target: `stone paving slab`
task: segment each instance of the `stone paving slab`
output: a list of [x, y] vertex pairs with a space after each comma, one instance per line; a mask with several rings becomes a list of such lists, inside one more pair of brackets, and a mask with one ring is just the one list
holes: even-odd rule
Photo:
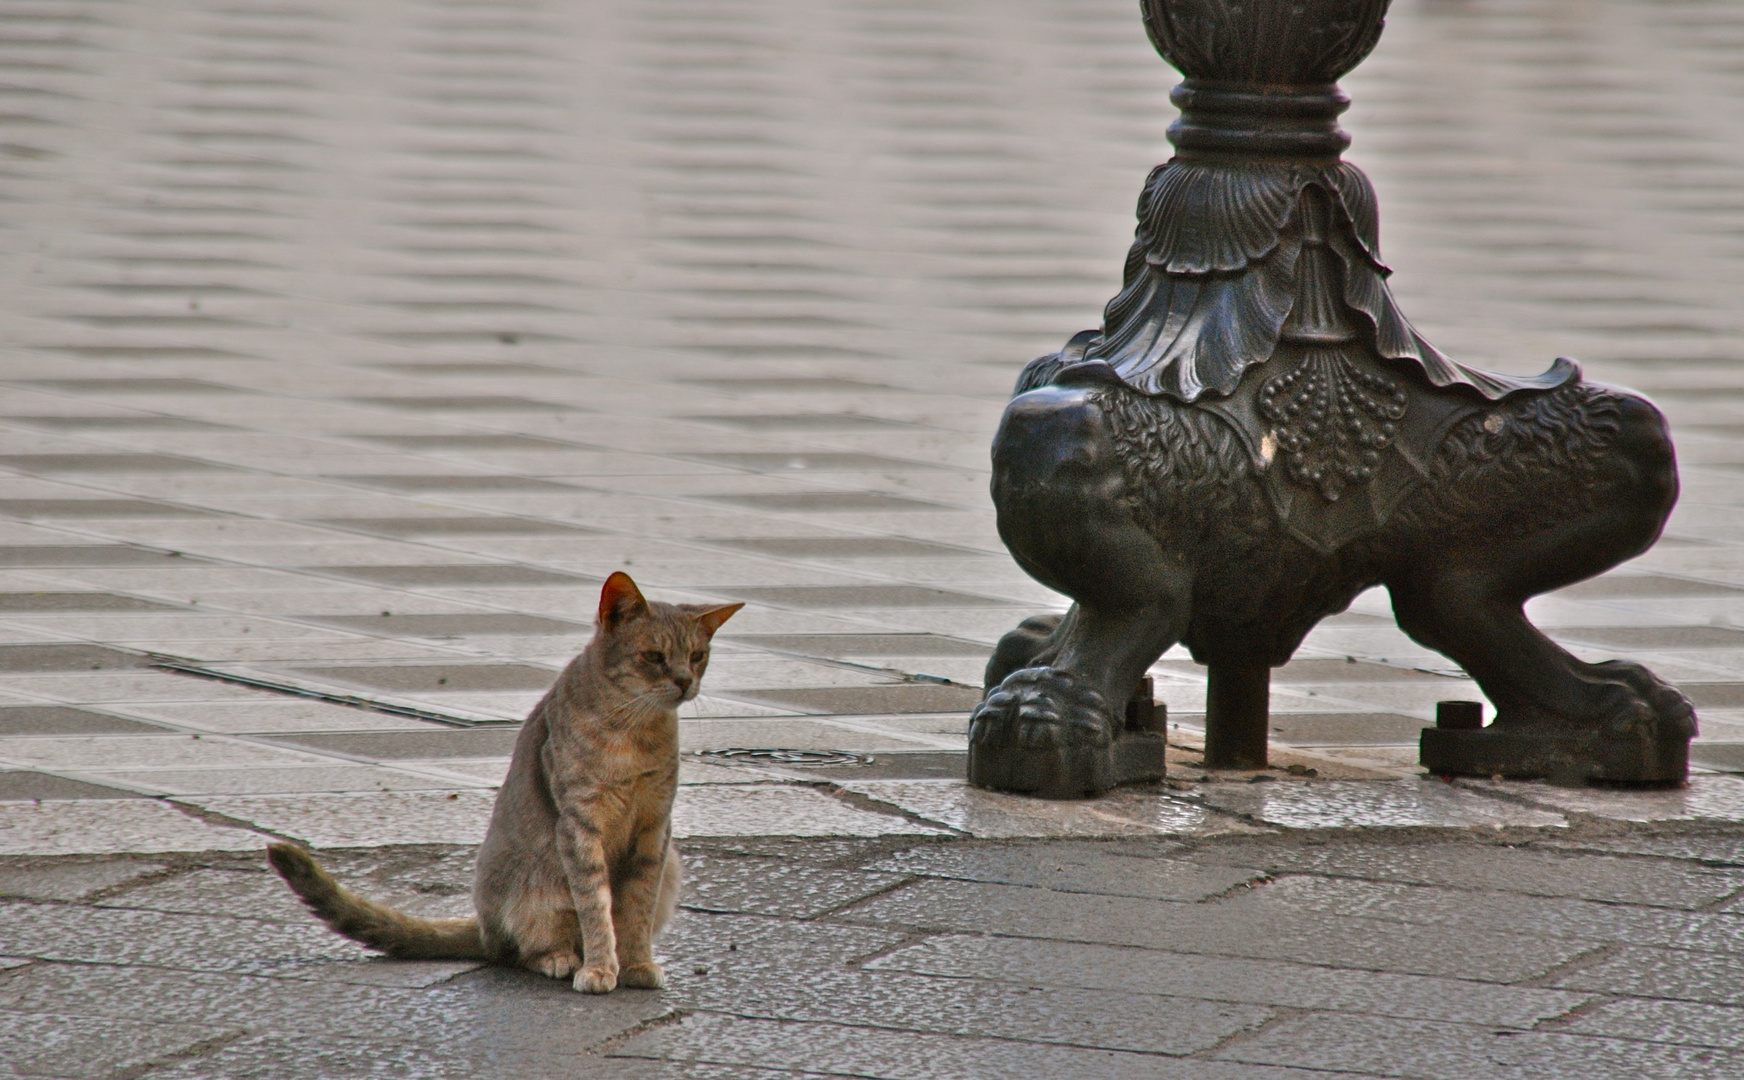
[[1541, 783], [1507, 785], [1490, 782], [1463, 783], [1468, 787], [1488, 789], [1523, 803], [1606, 819], [1640, 822], [1673, 821], [1710, 821], [1736, 823], [1744, 819], [1744, 782], [1729, 776], [1698, 776], [1685, 787], [1671, 790], [1641, 791], [1592, 790], [1559, 788]]
[[[1738, 1063], [1728, 1027], [1740, 989], [1731, 955], [1666, 941], [1719, 915], [1618, 894], [1601, 905], [1610, 918], [1557, 927], [1543, 903], [1513, 889], [1525, 865], [1611, 866], [1610, 879], [1716, 875], [1692, 855], [1578, 855], [1567, 846], [1613, 842], [1602, 829], [1537, 847], [1483, 833], [1381, 833], [1308, 845], [1288, 834], [1173, 839], [981, 841], [932, 837], [688, 840], [692, 895], [663, 944], [671, 987], [589, 999], [531, 974], [465, 964], [374, 960], [313, 922], [254, 854], [111, 861], [77, 858], [2, 860], [10, 960], [0, 972], [0, 1006], [11, 1032], [34, 1032], [43, 1051], [102, 1032], [152, 1024], [184, 1041], [134, 1040], [105, 1059], [39, 1059], [8, 1049], [30, 1075], [102, 1075], [136, 1061], [154, 1076], [350, 1075], [409, 1068], [408, 1075], [472, 1076], [507, 1068], [519, 1075], [714, 1075], [701, 1066], [886, 1077], [980, 1075], [1049, 1063], [1098, 1076], [1347, 1076], [1728, 1076]], [[464, 905], [470, 848], [401, 846], [326, 855], [339, 877], [365, 894], [436, 915]], [[1442, 884], [1404, 887], [1423, 911], [1468, 912], [1473, 925], [1424, 927], [1393, 891], [1382, 905], [1348, 892], [1364, 867], [1438, 867]], [[1652, 839], [1665, 848], [1714, 840], [1714, 833]], [[1070, 870], [1054, 887], [975, 883], [1043, 879]], [[979, 890], [940, 909], [937, 888]], [[1653, 944], [1630, 931], [1658, 920], [1666, 933]], [[1469, 906], [1473, 891], [1496, 898], [1493, 912]], [[973, 926], [936, 926], [966, 915]]]
[[1238, 785], [1220, 784], [1203, 786], [1198, 798], [1211, 807], [1258, 822], [1298, 829], [1334, 829], [1383, 826], [1402, 827], [1556, 827], [1566, 823], [1560, 814], [1511, 805], [1500, 800], [1475, 800], [1437, 778], [1388, 781], [1319, 781]]

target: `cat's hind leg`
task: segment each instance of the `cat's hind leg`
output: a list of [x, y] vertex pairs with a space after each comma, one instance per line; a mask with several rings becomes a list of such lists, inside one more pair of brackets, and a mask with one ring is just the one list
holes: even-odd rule
[[683, 874], [681, 857], [674, 843], [669, 842], [655, 911], [654, 934], [656, 938], [670, 922], [675, 913], [682, 889]]
[[579, 947], [579, 924], [572, 900], [565, 889], [561, 895], [545, 890], [529, 890], [526, 895], [519, 896], [497, 914], [507, 938], [514, 943], [516, 957], [521, 965], [549, 978], [567, 979], [583, 967]]

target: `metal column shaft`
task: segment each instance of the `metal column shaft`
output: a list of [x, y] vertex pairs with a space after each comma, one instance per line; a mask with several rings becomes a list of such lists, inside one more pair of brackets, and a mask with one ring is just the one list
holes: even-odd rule
[[1269, 728], [1269, 696], [1270, 668], [1265, 666], [1234, 666], [1212, 664], [1209, 669], [1206, 721], [1205, 763], [1208, 768], [1259, 769], [1267, 766], [1267, 740]]

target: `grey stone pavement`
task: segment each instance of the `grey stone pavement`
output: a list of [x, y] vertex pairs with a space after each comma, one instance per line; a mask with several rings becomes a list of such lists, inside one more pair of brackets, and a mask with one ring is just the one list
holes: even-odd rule
[[[1062, 605], [1003, 554], [986, 493], [986, 446], [1017, 368], [1095, 321], [1115, 288], [1140, 181], [1164, 155], [1171, 73], [1148, 48], [1129, 0], [370, 0], [5, 0], [0, 5], [0, 1075], [68, 1077], [761, 1077], [1616, 1078], [1744, 1076], [1744, 368], [1744, 6], [1724, 0], [1398, 0], [1378, 52], [1350, 79], [1352, 158], [1377, 180], [1395, 292], [1427, 337], [1467, 363], [1521, 372], [1573, 354], [1594, 377], [1649, 391], [1675, 423], [1685, 494], [1661, 545], [1616, 573], [1533, 602], [1537, 621], [1584, 658], [1641, 657], [1697, 701], [1704, 727], [1689, 788], [1645, 793], [1422, 778], [1414, 741], [1438, 700], [1478, 698], [1472, 683], [1397, 633], [1381, 592], [1325, 623], [1274, 681], [1274, 770], [1210, 776], [1197, 766], [1204, 672], [1176, 653], [1153, 671], [1178, 750], [1169, 784], [1059, 805], [971, 792], [961, 784], [966, 717], [990, 643], [1023, 616]], [[745, 599], [684, 722], [684, 786], [676, 816], [691, 883], [665, 949], [672, 986], [595, 998], [507, 969], [375, 960], [312, 923], [263, 867], [268, 837], [306, 841], [361, 891], [424, 913], [463, 913], [468, 869], [519, 718], [585, 636], [599, 580], [619, 567], [666, 600]], [[709, 752], [734, 748], [835, 752], [834, 765]]]

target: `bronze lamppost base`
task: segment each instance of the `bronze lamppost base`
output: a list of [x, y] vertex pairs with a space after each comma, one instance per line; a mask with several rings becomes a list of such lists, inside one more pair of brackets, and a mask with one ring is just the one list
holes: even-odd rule
[[1420, 759], [1423, 766], [1436, 775], [1544, 779], [1566, 784], [1597, 782], [1640, 784], [1675, 784], [1687, 779], [1689, 738], [1676, 733], [1627, 735], [1605, 731], [1579, 734], [1500, 729], [1456, 730], [1426, 728], [1421, 736]]
[[1462, 666], [1499, 710], [1490, 728], [1427, 731], [1421, 760], [1437, 773], [1656, 783], [1682, 780], [1696, 715], [1687, 698], [1636, 663], [1583, 663], [1534, 628], [1523, 613], [1528, 598], [1594, 576], [1644, 552], [1656, 541], [1679, 493], [1674, 454], [1664, 417], [1642, 396], [1585, 382], [1567, 359], [1534, 378], [1496, 375], [1455, 364], [1412, 329], [1387, 289], [1373, 185], [1340, 155], [1349, 141], [1336, 122], [1349, 102], [1335, 85], [1378, 41], [1388, 0], [1142, 0], [1146, 26], [1161, 54], [1188, 77], [1172, 94], [1183, 115], [1169, 132], [1178, 154], [1147, 179], [1121, 293], [1108, 304], [1103, 323], [1024, 369], [994, 441], [992, 491], [1003, 541], [1026, 572], [1075, 601], [1065, 618], [1030, 620], [1001, 640], [970, 726], [970, 781], [986, 787], [1069, 798], [1162, 773], [1161, 737], [1134, 728], [1118, 707], [1159, 654], [1180, 642], [1209, 670], [1206, 755], [1211, 768], [1265, 766], [1269, 669], [1285, 663], [1312, 627], [1372, 586], [1385, 585], [1403, 631]]

